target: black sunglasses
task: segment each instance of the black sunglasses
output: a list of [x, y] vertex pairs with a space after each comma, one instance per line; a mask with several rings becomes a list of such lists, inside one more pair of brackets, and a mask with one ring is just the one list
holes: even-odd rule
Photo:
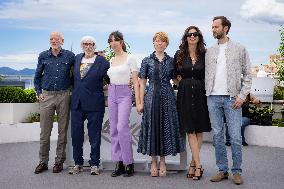
[[191, 36], [195, 37], [200, 36], [200, 33], [199, 32], [196, 32], [192, 33], [188, 33], [187, 32], [186, 37], [191, 37]]

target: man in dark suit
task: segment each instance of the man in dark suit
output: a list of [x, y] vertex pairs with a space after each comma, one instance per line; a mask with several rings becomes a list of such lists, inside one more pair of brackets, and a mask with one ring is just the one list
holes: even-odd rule
[[88, 119], [88, 124], [87, 124], [89, 140], [91, 147], [90, 159], [89, 163], [91, 167], [91, 175], [99, 175], [100, 154], [101, 134], [102, 125], [105, 109], [105, 105], [103, 89], [103, 79], [107, 78], [107, 71], [109, 67], [109, 62], [103, 57], [95, 54], [95, 41], [93, 37], [89, 36], [84, 36], [81, 40], [81, 46], [84, 52], [80, 54], [76, 55], [74, 67], [74, 85], [71, 102], [71, 131], [73, 150], [73, 155], [75, 166], [70, 169], [69, 174], [77, 174], [83, 170], [83, 162], [84, 164], [83, 155], [84, 129], [84, 121]]

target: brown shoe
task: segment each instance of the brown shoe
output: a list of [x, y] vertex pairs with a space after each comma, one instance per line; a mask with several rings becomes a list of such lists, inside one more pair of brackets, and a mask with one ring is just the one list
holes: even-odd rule
[[40, 163], [36, 168], [34, 172], [36, 174], [42, 173], [44, 171], [48, 170], [48, 167], [46, 163]]
[[243, 184], [243, 180], [242, 177], [240, 173], [235, 173], [233, 176], [233, 181], [236, 185], [240, 185]]
[[213, 176], [210, 180], [212, 182], [219, 182], [223, 180], [224, 179], [228, 179], [229, 173], [228, 172], [224, 172], [220, 171], [220, 172]]
[[53, 173], [58, 173], [62, 171], [63, 169], [63, 163], [58, 163], [60, 164], [56, 163], [53, 168]]

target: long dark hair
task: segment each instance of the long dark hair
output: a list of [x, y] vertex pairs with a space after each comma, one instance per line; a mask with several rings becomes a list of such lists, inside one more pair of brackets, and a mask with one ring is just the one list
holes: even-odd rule
[[181, 40], [181, 43], [179, 47], [179, 51], [177, 53], [176, 62], [178, 66], [178, 68], [181, 68], [182, 66], [182, 64], [187, 57], [189, 57], [188, 46], [187, 37], [187, 33], [188, 35], [189, 30], [194, 29], [199, 33], [199, 40], [197, 44], [196, 53], [196, 55], [197, 57], [202, 54], [206, 52], [205, 45], [206, 47], [203, 36], [200, 30], [197, 26], [189, 26], [184, 32], [183, 36]]
[[117, 31], [113, 31], [109, 36], [108, 41], [109, 44], [112, 40], [112, 37], [114, 37], [115, 41], [121, 41], [122, 45], [122, 48], [124, 52], [127, 52], [126, 43], [125, 45], [123, 34], [121, 32]]

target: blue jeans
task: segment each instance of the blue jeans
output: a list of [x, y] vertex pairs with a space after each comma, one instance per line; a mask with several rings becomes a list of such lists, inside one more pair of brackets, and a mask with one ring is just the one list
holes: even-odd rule
[[230, 96], [224, 95], [212, 95], [207, 98], [207, 100], [210, 120], [213, 131], [213, 140], [215, 149], [216, 163], [219, 169], [219, 171], [228, 172], [228, 164], [227, 153], [224, 141], [224, 116], [225, 116], [228, 127], [229, 134], [231, 138], [231, 147], [232, 153], [233, 165], [231, 169], [232, 173], [234, 174], [238, 172], [242, 172], [241, 168], [242, 158], [242, 147], [241, 130], [242, 112], [241, 108], [237, 109], [233, 109], [232, 106], [234, 102], [234, 98], [230, 98]]
[[[249, 124], [250, 126], [250, 118], [246, 117], [242, 117], [241, 133], [242, 138], [242, 142], [246, 142], [245, 137], [245, 133], [244, 135], [245, 130], [245, 126], [246, 128]], [[225, 124], [226, 128], [226, 142], [230, 142], [230, 138], [228, 130], [227, 124]]]

